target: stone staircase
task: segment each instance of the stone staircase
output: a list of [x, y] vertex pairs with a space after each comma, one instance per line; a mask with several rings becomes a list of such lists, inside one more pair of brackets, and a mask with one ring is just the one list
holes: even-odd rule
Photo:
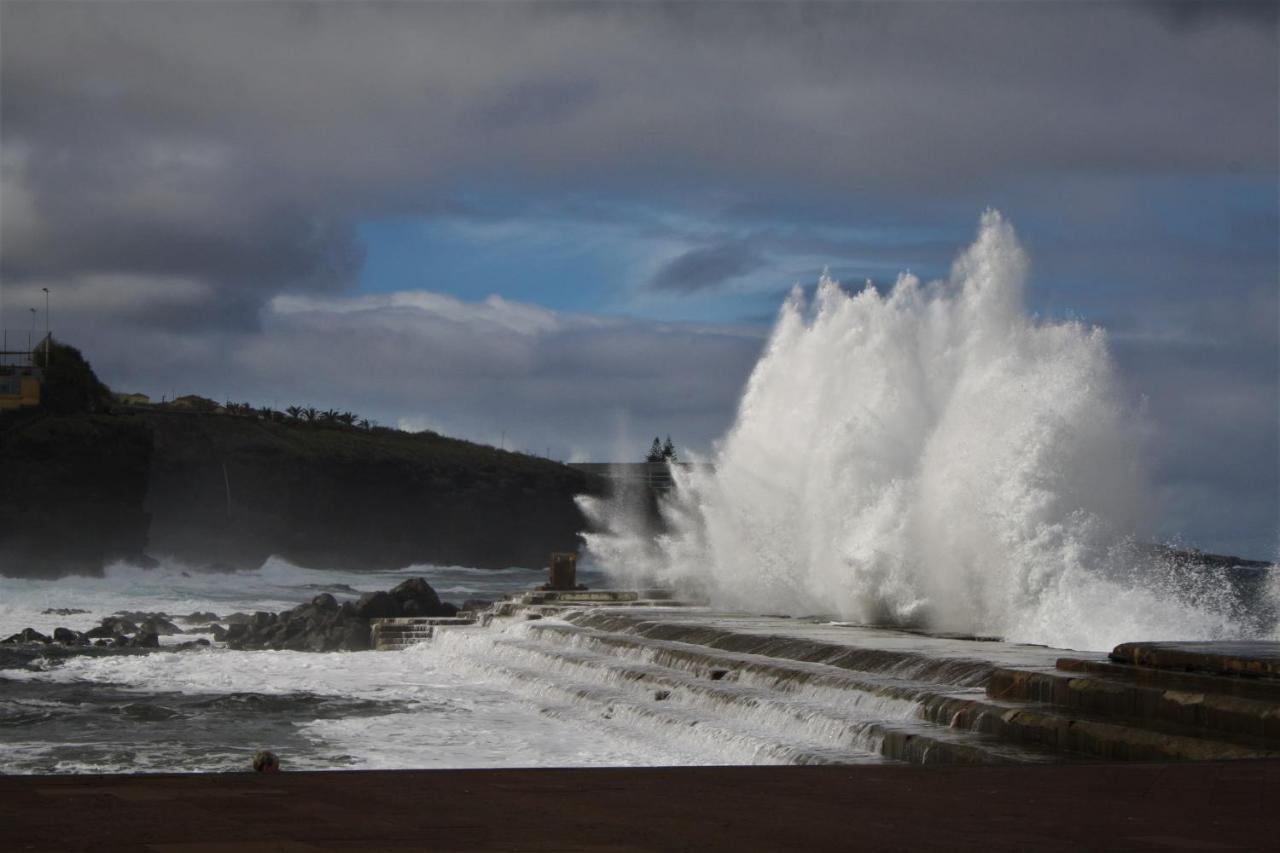
[[[459, 647], [469, 662], [539, 703], [550, 716], [587, 717], [621, 732], [656, 729], [664, 737], [730, 745], [735, 761], [809, 764], [888, 762], [981, 764], [1113, 760], [1149, 761], [1280, 757], [1280, 643], [1221, 644], [1125, 644], [1110, 654], [1064, 656], [1060, 650], [969, 638], [707, 610], [658, 591], [531, 591], [511, 598], [478, 616], [489, 629], [467, 632]], [[465, 618], [380, 620], [374, 627], [376, 648], [401, 648], [434, 636], [437, 627], [473, 624]]]
[[405, 649], [417, 643], [432, 639], [438, 628], [470, 626], [476, 623], [470, 615], [459, 617], [407, 617], [370, 619], [371, 643], [373, 649], [379, 651], [392, 651]]
[[[914, 637], [884, 629], [847, 629], [846, 639], [829, 626], [774, 624], [761, 631], [762, 618], [744, 618], [742, 629], [723, 618], [706, 619], [608, 607], [562, 612], [563, 621], [531, 624], [527, 638], [504, 640], [504, 645], [530, 664], [519, 677], [539, 678], [550, 669], [585, 681], [578, 698], [594, 697], [616, 709], [623, 701], [651, 711], [655, 700], [710, 713], [725, 725], [740, 717], [751, 718], [775, 732], [803, 735], [793, 751], [807, 761], [866, 760], [867, 755], [915, 763], [986, 763], [1115, 760], [1145, 761], [1280, 757], [1280, 678], [1230, 675], [1280, 652], [1280, 644], [1252, 644], [1235, 649], [1225, 665], [1210, 659], [1222, 650], [1215, 643], [1197, 657], [1187, 644], [1164, 644], [1169, 661], [1176, 646], [1179, 656], [1177, 665], [1146, 656], [1141, 664], [1127, 663], [1134, 653], [1122, 646], [1111, 656], [1058, 657], [1056, 650], [980, 641]], [[599, 692], [599, 680], [609, 684], [609, 693]], [[1141, 644], [1148, 654], [1157, 644]], [[1018, 659], [1003, 666], [1000, 657]]]

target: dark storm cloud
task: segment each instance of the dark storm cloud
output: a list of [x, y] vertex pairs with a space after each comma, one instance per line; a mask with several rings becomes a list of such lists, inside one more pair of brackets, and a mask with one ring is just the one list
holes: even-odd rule
[[106, 273], [194, 276], [260, 301], [289, 288], [331, 290], [351, 283], [361, 260], [352, 227], [364, 218], [436, 211], [470, 183], [615, 190], [639, 195], [675, 190], [770, 195], [773, 186], [804, 195], [877, 192], [900, 197], [966, 194], [1008, 173], [1274, 169], [1275, 102], [1275, 34], [1246, 16], [1200, 15], [1196, 27], [1168, 27], [1162, 14], [1110, 4], [543, 4], [29, 3], [4, 3], [2, 102], [5, 196], [3, 243], [6, 281]]
[[[349, 298], [362, 266], [361, 225], [397, 217], [448, 217], [491, 225], [536, 222], [549, 234], [560, 219], [605, 222], [655, 248], [639, 298], [712, 297], [719, 283], [777, 274], [780, 289], [828, 264], [856, 287], [863, 276], [890, 282], [897, 263], [927, 275], [943, 272], [987, 204], [1004, 209], [1025, 237], [1034, 264], [1032, 302], [1049, 315], [1131, 316], [1116, 345], [1135, 394], [1147, 394], [1167, 429], [1155, 444], [1168, 502], [1187, 520], [1218, 506], [1211, 535], [1226, 543], [1275, 524], [1275, 357], [1275, 285], [1276, 204], [1236, 206], [1236, 186], [1216, 196], [1148, 194], [1151, 183], [1227, 175], [1271, 189], [1277, 176], [1279, 78], [1275, 4], [1105, 3], [40, 3], [0, 2], [0, 297], [10, 315], [37, 303], [42, 285], [56, 287], [55, 323], [119, 384], [159, 393], [170, 387], [272, 403], [279, 389], [393, 420], [397, 413], [494, 441], [504, 424], [527, 428], [529, 448], [559, 437], [603, 455], [598, 439], [611, 415], [704, 449], [725, 425], [760, 340], [713, 329], [537, 315], [531, 307], [367, 304]], [[318, 300], [312, 311], [281, 310], [280, 295]], [[409, 309], [413, 327], [394, 324]]]
[[652, 278], [650, 286], [656, 289], [681, 293], [689, 293], [720, 285], [761, 267], [764, 261], [751, 247], [736, 243], [722, 243], [690, 250], [672, 259], [663, 265]]

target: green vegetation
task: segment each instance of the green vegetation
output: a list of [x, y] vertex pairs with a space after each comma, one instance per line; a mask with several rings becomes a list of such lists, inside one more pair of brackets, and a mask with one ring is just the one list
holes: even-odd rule
[[664, 443], [657, 437], [654, 438], [647, 455], [645, 461], [649, 463], [676, 462], [677, 458], [675, 447], [669, 434]]
[[65, 415], [103, 411], [111, 405], [111, 391], [98, 378], [87, 361], [77, 348], [53, 340], [47, 353], [42, 347], [35, 352], [35, 364], [45, 370], [41, 391], [41, 408], [50, 414]]

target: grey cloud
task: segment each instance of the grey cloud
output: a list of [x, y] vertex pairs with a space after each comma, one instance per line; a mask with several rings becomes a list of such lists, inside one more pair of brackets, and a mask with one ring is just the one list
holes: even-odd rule
[[[764, 343], [763, 331], [580, 317], [512, 303], [462, 303], [445, 296], [431, 295], [413, 307], [390, 296], [324, 299], [267, 308], [260, 331], [213, 329], [175, 333], [145, 321], [105, 330], [96, 321], [96, 305], [68, 306], [59, 322], [113, 388], [159, 395], [194, 393], [263, 405], [301, 404], [350, 409], [392, 425], [403, 418], [457, 435], [497, 443], [505, 432], [505, 445], [567, 458], [574, 451], [607, 462], [622, 450], [614, 445], [620, 431], [638, 436], [630, 452], [641, 454], [651, 434], [670, 432], [682, 445], [705, 453], [730, 424], [739, 392]], [[130, 341], [127, 350], [118, 344], [123, 331]]]
[[366, 217], [435, 212], [467, 184], [633, 192], [773, 193], [826, 196], [852, 192], [935, 198], [973, 192], [1010, 173], [1154, 173], [1228, 168], [1275, 174], [1275, 30], [1224, 22], [1172, 28], [1140, 8], [1098, 4], [487, 4], [5, 3], [0, 106], [4, 148], [27, 153], [5, 170], [6, 189], [24, 184], [38, 228], [1, 231], [7, 279], [100, 272], [195, 275], [261, 300], [289, 287], [329, 290], [349, 285], [360, 267], [353, 225]]
[[655, 289], [683, 293], [690, 293], [718, 286], [760, 268], [765, 262], [754, 249], [741, 243], [729, 242], [690, 250], [668, 261], [655, 273], [649, 285]]

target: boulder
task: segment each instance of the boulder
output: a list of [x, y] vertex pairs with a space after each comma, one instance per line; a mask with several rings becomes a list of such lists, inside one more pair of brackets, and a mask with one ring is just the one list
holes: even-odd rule
[[139, 631], [139, 633], [130, 640], [128, 644], [130, 647], [141, 648], [159, 648], [159, 636], [155, 632], [145, 631]]
[[477, 598], [465, 600], [460, 609], [464, 611], [475, 613], [489, 609], [494, 604], [493, 600]]
[[63, 627], [57, 627], [53, 634], [53, 640], [63, 645], [72, 646], [83, 646], [89, 644], [89, 639], [82, 633]]
[[440, 600], [436, 592], [427, 581], [421, 578], [413, 578], [403, 582], [392, 589], [391, 594], [403, 606], [409, 602], [417, 602], [422, 611], [419, 615], [425, 616], [438, 615], [440, 604]]
[[184, 633], [184, 631], [166, 618], [159, 616], [154, 616], [141, 623], [139, 630], [165, 636], [169, 636]]
[[401, 603], [398, 598], [387, 592], [376, 592], [361, 596], [356, 605], [356, 613], [359, 618], [366, 620], [378, 618], [394, 618], [401, 615]]
[[370, 627], [367, 622], [357, 619], [348, 619], [344, 621], [344, 629], [340, 648], [350, 651], [364, 651], [372, 648]]
[[36, 643], [47, 644], [52, 642], [51, 638], [36, 631], [29, 627], [22, 631], [7, 638], [2, 643], [7, 644]]
[[108, 628], [113, 635], [130, 634], [134, 634], [139, 630], [139, 626], [135, 622], [128, 618], [123, 616], [113, 616], [102, 619], [102, 627]]
[[458, 607], [452, 603], [447, 601], [441, 603], [437, 615], [448, 617], [455, 617], [459, 611]]
[[219, 617], [214, 612], [194, 612], [184, 617], [178, 617], [191, 624], [204, 625], [219, 621]]
[[339, 605], [334, 596], [328, 593], [323, 593], [314, 597], [310, 602], [311, 606], [319, 611], [329, 613], [333, 613], [339, 611]]

